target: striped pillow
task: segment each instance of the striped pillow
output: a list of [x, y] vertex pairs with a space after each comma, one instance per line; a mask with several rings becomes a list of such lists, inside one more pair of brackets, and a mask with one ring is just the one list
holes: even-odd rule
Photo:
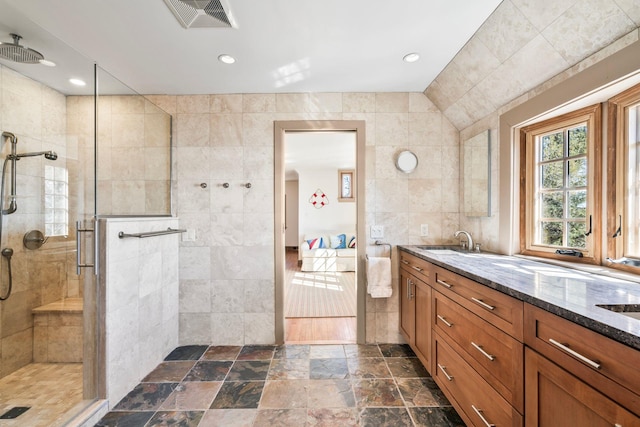
[[348, 246], [350, 248], [355, 248], [356, 246], [356, 237], [354, 236], [353, 235], [350, 239]]

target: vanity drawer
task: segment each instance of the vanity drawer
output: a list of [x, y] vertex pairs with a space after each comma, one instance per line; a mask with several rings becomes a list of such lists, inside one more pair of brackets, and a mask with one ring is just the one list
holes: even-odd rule
[[443, 337], [448, 337], [453, 341], [452, 346], [463, 358], [493, 387], [512, 405], [522, 413], [524, 409], [523, 360], [523, 344], [490, 324], [447, 297], [437, 292], [433, 292], [434, 310], [434, 317], [433, 324]]
[[449, 297], [493, 325], [520, 341], [523, 339], [523, 302], [514, 298], [442, 268], [434, 266], [435, 275], [434, 286], [436, 290]]
[[426, 261], [415, 256], [402, 251], [400, 251], [400, 267], [408, 271], [428, 284], [432, 286], [433, 276], [433, 265]]
[[593, 387], [636, 414], [640, 415], [640, 371], [637, 366], [640, 361], [640, 351], [617, 342], [586, 328], [529, 304], [525, 304], [524, 310], [525, 328], [525, 344], [532, 348]]
[[434, 378], [445, 394], [452, 402], [466, 423], [473, 426], [484, 427], [488, 425], [505, 426], [523, 426], [523, 416], [517, 411], [499, 394], [467, 363], [447, 344], [445, 339], [436, 331], [434, 335], [435, 367]]

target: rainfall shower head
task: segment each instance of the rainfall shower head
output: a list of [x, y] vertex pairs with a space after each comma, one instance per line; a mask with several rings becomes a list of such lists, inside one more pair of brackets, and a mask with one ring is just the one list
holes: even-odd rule
[[19, 159], [25, 157], [31, 157], [43, 155], [46, 159], [51, 160], [57, 160], [58, 156], [56, 152], [52, 151], [39, 151], [41, 152], [36, 152], [20, 153], [16, 154], [13, 156], [15, 159]]
[[37, 51], [20, 45], [19, 41], [22, 37], [14, 33], [10, 34], [13, 38], [13, 43], [9, 42], [0, 42], [0, 58], [19, 63], [30, 64], [37, 64], [45, 57]]

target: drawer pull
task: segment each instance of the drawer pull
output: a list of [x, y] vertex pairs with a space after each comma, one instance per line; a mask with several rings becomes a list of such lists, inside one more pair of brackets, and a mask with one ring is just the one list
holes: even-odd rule
[[479, 345], [473, 342], [471, 342], [472, 346], [478, 350], [480, 352], [487, 358], [491, 361], [493, 361], [495, 360], [495, 356], [488, 353]]
[[413, 269], [418, 271], [421, 272], [423, 271], [423, 269], [419, 267], [415, 266], [412, 266]]
[[485, 418], [482, 413], [483, 412], [482, 410], [477, 408], [473, 405], [471, 405], [473, 409], [487, 427], [495, 427], [495, 424], [489, 423]]
[[493, 309], [494, 311], [495, 307], [488, 304], [481, 300], [474, 297], [471, 297], [471, 300], [475, 302], [485, 308], [492, 311]]
[[440, 369], [447, 379], [449, 381], [453, 381], [454, 377], [449, 375], [446, 371], [446, 367], [445, 367], [440, 364], [438, 364], [438, 368]]
[[413, 283], [410, 278], [407, 278], [407, 300], [411, 300], [413, 296], [412, 289]]
[[437, 278], [436, 282], [450, 289], [451, 288], [454, 286], [442, 280], [438, 279]]
[[408, 265], [409, 263], [407, 260], [403, 259], [401, 260], [403, 264]]
[[597, 370], [599, 370], [601, 366], [600, 364], [584, 356], [568, 347], [568, 345], [563, 344], [549, 337], [549, 342], [550, 342], [557, 347], [567, 353]]
[[447, 327], [452, 327], [453, 325], [453, 324], [447, 321], [443, 316], [439, 315], [437, 315], [437, 318], [441, 320]]

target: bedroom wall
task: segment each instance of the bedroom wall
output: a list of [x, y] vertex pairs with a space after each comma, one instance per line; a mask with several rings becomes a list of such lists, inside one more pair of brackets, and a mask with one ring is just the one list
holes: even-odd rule
[[299, 226], [298, 221], [299, 189], [299, 181], [297, 180], [289, 180], [285, 181], [285, 193], [286, 197], [285, 212], [286, 220], [285, 224], [286, 228], [285, 233], [285, 245], [288, 247], [295, 247], [299, 246]]
[[[336, 234], [345, 233], [355, 235], [356, 221], [356, 204], [352, 202], [338, 202], [338, 169], [325, 169], [323, 170], [305, 170], [299, 172], [299, 238], [301, 242], [303, 238], [322, 232]], [[313, 194], [319, 194], [318, 189], [325, 194], [328, 203], [319, 209], [309, 201]]]

